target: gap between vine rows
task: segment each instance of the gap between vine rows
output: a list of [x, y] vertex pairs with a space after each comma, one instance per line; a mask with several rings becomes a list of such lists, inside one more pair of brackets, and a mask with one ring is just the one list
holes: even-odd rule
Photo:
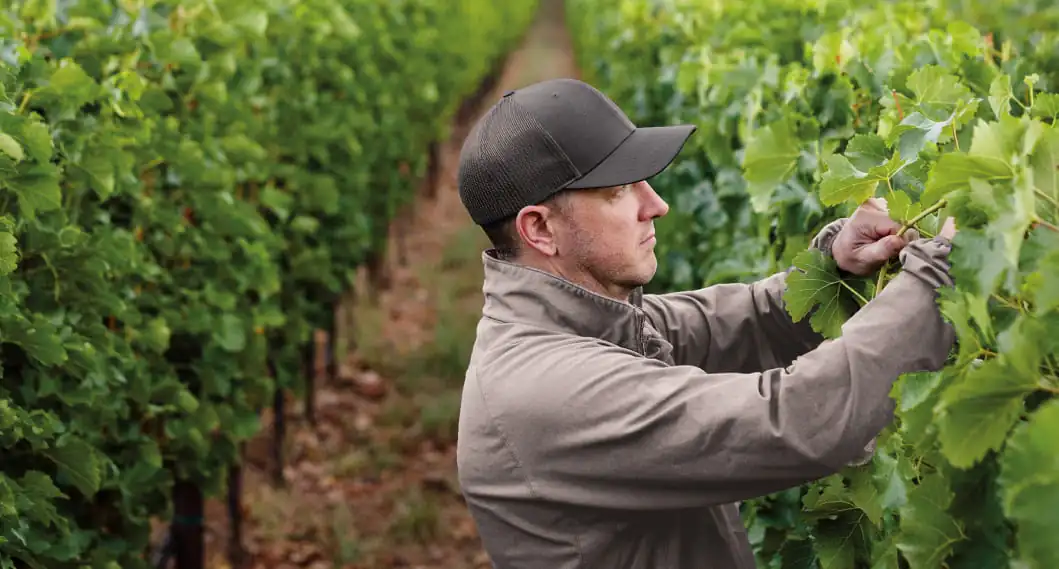
[[[242, 479], [243, 535], [247, 569], [285, 568], [344, 569], [420, 568], [477, 569], [489, 567], [472, 522], [459, 495], [455, 464], [455, 438], [463, 374], [481, 305], [481, 250], [488, 245], [482, 232], [474, 226], [461, 205], [456, 184], [459, 150], [475, 119], [508, 90], [553, 77], [579, 77], [563, 17], [561, 0], [541, 0], [541, 10], [518, 50], [514, 51], [472, 106], [458, 115], [449, 138], [435, 150], [435, 163], [413, 207], [393, 222], [381, 283], [372, 288], [365, 271], [338, 316], [336, 349], [341, 360], [335, 380], [317, 379], [315, 429], [306, 422], [302, 402], [288, 397], [283, 455], [284, 485], [272, 484], [272, 416], [265, 411], [259, 435], [247, 445]], [[213, 569], [230, 569], [227, 553], [229, 527], [225, 499], [221, 497], [206, 502], [206, 567]]]

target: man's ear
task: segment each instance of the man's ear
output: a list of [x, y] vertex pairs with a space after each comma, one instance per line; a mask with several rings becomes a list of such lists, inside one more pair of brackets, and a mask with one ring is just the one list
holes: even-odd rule
[[556, 241], [554, 212], [546, 206], [535, 205], [524, 207], [515, 217], [515, 229], [523, 242], [524, 247], [530, 248], [546, 256], [554, 256], [558, 250], [558, 245]]

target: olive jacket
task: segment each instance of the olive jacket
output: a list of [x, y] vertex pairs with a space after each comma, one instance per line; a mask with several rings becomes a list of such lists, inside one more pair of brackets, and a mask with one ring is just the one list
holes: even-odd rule
[[[548, 273], [499, 260], [490, 249], [484, 252], [484, 305], [463, 388], [457, 442], [458, 480], [486, 551], [496, 569], [753, 569], [755, 564], [737, 502], [786, 489], [836, 472], [846, 465], [871, 458], [874, 438], [892, 419], [891, 387], [901, 373], [942, 368], [954, 339], [952, 327], [943, 321], [936, 304], [936, 288], [952, 284], [947, 258], [951, 244], [941, 237], [915, 240], [899, 253], [902, 269], [888, 286], [845, 324], [840, 338], [826, 341], [804, 320], [794, 323], [782, 303], [787, 271], [750, 284], [721, 284], [690, 291], [653, 295], [637, 291], [628, 303], [608, 299]], [[827, 225], [810, 245], [826, 252], [845, 219]]]

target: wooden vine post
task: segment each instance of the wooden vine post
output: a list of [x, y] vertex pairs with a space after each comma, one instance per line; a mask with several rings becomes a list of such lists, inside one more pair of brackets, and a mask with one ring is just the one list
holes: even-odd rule
[[229, 524], [228, 559], [233, 569], [241, 569], [245, 563], [245, 552], [242, 539], [243, 516], [241, 499], [242, 493], [242, 462], [245, 457], [245, 444], [240, 444], [240, 462], [229, 467], [227, 485], [227, 500]]
[[191, 481], [179, 480], [174, 484], [173, 491], [174, 516], [171, 527], [173, 557], [176, 569], [204, 569], [205, 556], [203, 523], [204, 509], [204, 503], [202, 493], [199, 487]]

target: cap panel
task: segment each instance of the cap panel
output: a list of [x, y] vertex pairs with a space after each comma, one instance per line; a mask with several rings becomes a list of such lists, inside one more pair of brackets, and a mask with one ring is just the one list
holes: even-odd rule
[[461, 199], [476, 224], [483, 225], [515, 214], [524, 206], [542, 201], [579, 177], [580, 173], [561, 148], [537, 120], [511, 97], [504, 97], [476, 125], [465, 142], [461, 153], [458, 180]]
[[588, 172], [598, 164], [634, 131], [635, 127], [624, 114], [599, 91], [583, 83], [572, 80], [554, 80], [537, 84], [515, 92], [511, 97], [528, 110], [561, 147], [570, 159], [582, 173]]

